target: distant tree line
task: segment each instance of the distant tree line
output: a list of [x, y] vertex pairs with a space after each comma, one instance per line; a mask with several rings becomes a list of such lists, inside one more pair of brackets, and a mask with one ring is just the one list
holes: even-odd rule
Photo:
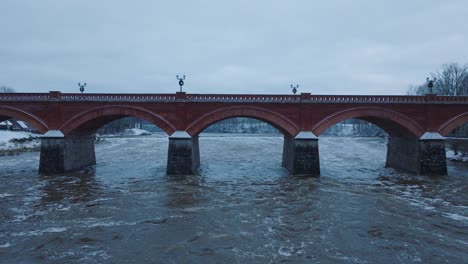
[[256, 134], [254, 133], [267, 134], [278, 134], [280, 133], [276, 128], [269, 124], [265, 122], [250, 118], [243, 118], [232, 118], [220, 121], [206, 128], [203, 132], [210, 133], [251, 133]]
[[127, 118], [122, 118], [109, 123], [103, 126], [99, 129], [98, 128], [97, 134], [104, 135], [115, 134], [119, 134], [123, 133], [126, 129], [135, 128], [142, 128], [143, 124], [149, 124], [150, 127], [154, 127], [155, 129], [160, 130], [160, 129], [148, 122], [134, 117], [125, 117]]
[[12, 88], [7, 86], [0, 86], [0, 93], [13, 93], [16, 91]]
[[377, 126], [369, 122], [363, 120], [355, 119], [349, 119], [338, 123], [324, 131], [323, 135], [334, 136], [348, 136], [371, 137], [388, 137], [388, 134], [383, 130]]

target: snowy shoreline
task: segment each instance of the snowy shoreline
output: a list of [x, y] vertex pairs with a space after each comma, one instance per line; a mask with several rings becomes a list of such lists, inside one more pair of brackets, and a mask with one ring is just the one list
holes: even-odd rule
[[28, 132], [12, 131], [0, 131], [0, 155], [12, 155], [16, 153], [22, 152], [33, 151], [38, 151], [40, 148], [40, 135]]

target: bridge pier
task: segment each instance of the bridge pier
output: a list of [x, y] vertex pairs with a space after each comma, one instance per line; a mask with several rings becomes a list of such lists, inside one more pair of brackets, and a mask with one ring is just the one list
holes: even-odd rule
[[187, 132], [183, 131], [175, 131], [169, 138], [168, 158], [167, 163], [167, 174], [194, 174], [197, 170], [200, 164], [199, 144], [198, 137], [191, 137]]
[[320, 168], [318, 144], [318, 138], [313, 133], [306, 131], [301, 132], [295, 137], [284, 136], [283, 155], [282, 166], [289, 170], [291, 174], [296, 175], [320, 176]]
[[387, 154], [386, 167], [390, 167], [413, 173], [424, 175], [447, 175], [447, 168], [445, 146], [445, 140], [440, 134], [433, 132], [427, 132], [418, 139], [390, 138], [387, 147]]
[[75, 170], [96, 164], [95, 151], [94, 146], [95, 136], [74, 136], [66, 137], [59, 131], [50, 130], [41, 139], [40, 163], [39, 168], [39, 173], [55, 173], [71, 171]]

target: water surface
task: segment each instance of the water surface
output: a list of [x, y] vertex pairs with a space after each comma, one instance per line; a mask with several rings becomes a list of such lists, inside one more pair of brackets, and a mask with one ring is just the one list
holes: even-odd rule
[[468, 263], [468, 167], [460, 163], [449, 163], [449, 176], [434, 178], [410, 175], [384, 168], [386, 149], [384, 140], [376, 138], [321, 138], [319, 142], [322, 177], [318, 178], [303, 178], [288, 176], [287, 171], [281, 168], [282, 138], [267, 136], [234, 136], [211, 135], [200, 138], [201, 166], [198, 176], [169, 176], [165, 174], [168, 138], [158, 137], [126, 138], [110, 138], [96, 145], [97, 166], [79, 172], [48, 176], [38, 174], [38, 153], [25, 153], [15, 156], [0, 157], [0, 263]]

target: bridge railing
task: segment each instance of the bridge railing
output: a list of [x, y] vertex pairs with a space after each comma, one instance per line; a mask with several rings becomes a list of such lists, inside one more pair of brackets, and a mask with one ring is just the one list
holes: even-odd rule
[[242, 102], [242, 101], [249, 102], [295, 102], [300, 100], [300, 96], [290, 95], [253, 95], [231, 94], [187, 94], [186, 98], [188, 101], [201, 102], [214, 102], [218, 101], [223, 102], [223, 101]]
[[168, 101], [175, 101], [176, 97], [175, 94], [103, 94], [105, 93], [97, 94], [80, 94], [76, 93], [70, 94], [65, 93], [60, 95], [60, 100], [65, 101], [120, 101], [135, 102], [156, 101], [154, 102], [163, 101], [161, 102]]
[[308, 93], [303, 93], [299, 95], [282, 95], [248, 94], [188, 94], [184, 93], [168, 94], [120, 94], [88, 93], [84, 94], [78, 93], [64, 93], [54, 91], [47, 93], [0, 93], [0, 101], [65, 101], [110, 102], [174, 102], [178, 101], [193, 102], [213, 102], [278, 103], [351, 103], [372, 103], [379, 104], [383, 103], [412, 104], [424, 103], [451, 104], [468, 104], [468, 96], [438, 96], [434, 95], [418, 96], [387, 96], [365, 95], [312, 95]]
[[0, 101], [45, 101], [49, 100], [49, 93], [0, 93]]

